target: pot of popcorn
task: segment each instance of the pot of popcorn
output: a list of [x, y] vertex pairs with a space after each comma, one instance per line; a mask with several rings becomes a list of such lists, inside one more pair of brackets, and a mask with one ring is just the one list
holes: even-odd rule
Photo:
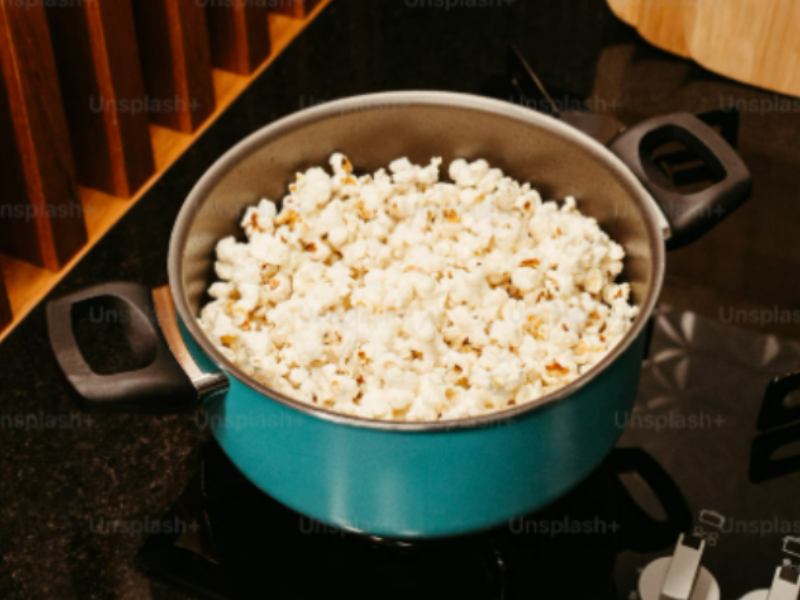
[[[651, 120], [621, 133], [606, 147], [559, 120], [509, 103], [467, 95], [437, 92], [397, 92], [351, 98], [304, 110], [254, 133], [223, 156], [193, 188], [174, 226], [169, 257], [169, 288], [152, 292], [135, 284], [115, 283], [86, 290], [48, 304], [50, 339], [61, 367], [87, 408], [160, 412], [197, 410], [231, 460], [259, 489], [302, 514], [346, 530], [390, 538], [442, 537], [486, 529], [543, 507], [570, 490], [600, 464], [620, 436], [637, 392], [647, 321], [655, 307], [664, 274], [666, 250], [699, 237], [749, 196], [750, 177], [740, 158], [715, 132], [691, 116], [682, 114]], [[102, 300], [125, 308], [128, 342], [149, 356], [149, 365], [132, 372], [101, 375], [93, 372], [80, 353], [69, 317], [74, 304]], [[700, 154], [716, 173], [718, 182], [698, 193], [683, 195], [665, 185], [648, 161], [649, 149], [677, 139]]]

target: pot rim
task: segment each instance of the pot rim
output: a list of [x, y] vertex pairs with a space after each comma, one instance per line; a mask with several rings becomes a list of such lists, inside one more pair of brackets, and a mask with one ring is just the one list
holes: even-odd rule
[[[593, 381], [624, 353], [641, 333], [654, 309], [662, 287], [665, 269], [665, 239], [669, 230], [664, 216], [655, 201], [626, 165], [607, 148], [586, 134], [548, 115], [503, 101], [470, 94], [436, 91], [398, 91], [352, 96], [296, 112], [258, 130], [239, 142], [219, 158], [197, 182], [185, 200], [173, 227], [168, 255], [168, 277], [176, 308], [184, 325], [204, 353], [224, 372], [268, 399], [310, 416], [345, 425], [373, 429], [407, 432], [482, 428], [502, 425], [513, 419], [544, 408], [566, 399]], [[270, 141], [309, 124], [347, 113], [419, 105], [454, 107], [497, 114], [537, 126], [583, 147], [589, 155], [611, 168], [639, 203], [648, 226], [653, 268], [650, 288], [633, 325], [615, 347], [585, 374], [570, 383], [530, 403], [470, 418], [428, 422], [387, 421], [346, 415], [326, 408], [311, 405], [273, 390], [251, 378], [219, 352], [200, 327], [190, 308], [183, 286], [183, 256], [188, 237], [188, 230], [199, 208], [220, 181], [244, 159]]]

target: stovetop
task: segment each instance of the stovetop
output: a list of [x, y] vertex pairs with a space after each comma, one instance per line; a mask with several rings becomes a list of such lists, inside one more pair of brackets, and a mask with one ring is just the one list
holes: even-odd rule
[[[737, 599], [755, 588], [768, 588], [776, 568], [785, 562], [800, 563], [796, 538], [800, 535], [800, 504], [797, 493], [800, 476], [800, 394], [791, 390], [800, 389], [800, 344], [738, 328], [686, 312], [666, 310], [657, 314], [650, 359], [645, 363], [637, 406], [618, 446], [645, 448], [661, 465], [684, 495], [694, 518], [694, 532], [706, 538], [715, 533], [702, 561], [719, 581], [723, 598]], [[659, 553], [625, 553], [618, 557], [616, 568], [619, 590], [629, 593], [636, 589], [637, 572]], [[709, 525], [716, 513], [726, 519], [721, 529]], [[777, 375], [794, 374], [773, 382]]]
[[736, 599], [757, 588], [768, 588], [778, 565], [800, 562], [800, 506], [793, 491], [800, 480], [800, 457], [790, 447], [800, 441], [800, 422], [795, 404], [782, 402], [790, 381], [768, 384], [776, 375], [800, 366], [800, 345], [729, 327], [689, 313], [662, 308], [655, 316], [649, 356], [643, 366], [640, 397], [634, 413], [615, 416], [629, 425], [619, 444], [596, 471], [569, 494], [545, 510], [512, 520], [502, 528], [470, 536], [414, 543], [362, 537], [313, 521], [277, 503], [246, 480], [213, 441], [204, 446], [198, 474], [163, 521], [163, 532], [152, 535], [138, 554], [138, 563], [146, 574], [202, 599], [349, 597], [503, 599], [530, 598], [637, 599], [640, 573], [652, 560], [672, 554], [681, 533], [695, 549], [704, 540], [703, 564], [717, 578], [724, 598]]

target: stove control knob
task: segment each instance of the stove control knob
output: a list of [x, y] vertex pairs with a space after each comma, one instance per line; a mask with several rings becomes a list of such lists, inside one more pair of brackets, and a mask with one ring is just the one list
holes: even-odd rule
[[797, 600], [800, 595], [800, 570], [796, 567], [788, 565], [777, 568], [773, 579], [772, 586], [769, 590], [766, 589], [753, 591], [742, 597], [741, 600]]
[[[658, 559], [649, 564], [642, 573], [639, 580], [639, 595], [642, 600], [720, 600], [720, 589], [715, 579], [708, 570], [699, 565], [705, 548], [705, 542], [701, 539], [697, 548], [684, 543], [684, 536], [682, 533], [672, 556]], [[697, 543], [693, 538], [692, 542]]]

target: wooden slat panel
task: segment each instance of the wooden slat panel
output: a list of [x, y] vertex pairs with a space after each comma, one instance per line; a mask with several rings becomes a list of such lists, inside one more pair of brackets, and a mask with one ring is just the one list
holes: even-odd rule
[[147, 115], [144, 111], [145, 96], [130, 0], [95, 0], [88, 2], [49, 5], [47, 10], [61, 86], [80, 183], [127, 199], [152, 175], [155, 169]]
[[[89, 241], [65, 267], [56, 272], [45, 270], [5, 254], [0, 254], [0, 269], [5, 280], [14, 320], [10, 326], [0, 330], [0, 343], [66, 275], [69, 271], [136, 203], [158, 179], [152, 176], [130, 201], [123, 200], [91, 188], [81, 187], [80, 192], [85, 210]], [[220, 70], [214, 69], [214, 82], [217, 104], [213, 114], [192, 136], [157, 125], [151, 125], [151, 130], [157, 170], [162, 173], [172, 166], [175, 162], [192, 144], [234, 101], [282, 52], [332, 0], [322, 0], [314, 12], [306, 20], [299, 20], [275, 13], [269, 15], [270, 37], [272, 49], [270, 56], [254, 73], [246, 77]], [[0, 150], [4, 138], [0, 135]]]
[[207, 7], [207, 16], [211, 47], [212, 65], [218, 68], [247, 76], [260, 65], [270, 54], [270, 43], [267, 18], [268, 12], [267, 3], [260, 3], [249, 0], [234, 0], [230, 3], [208, 2]]
[[134, 0], [133, 5], [137, 34], [146, 88], [150, 104], [149, 118], [152, 122], [187, 133], [195, 131], [215, 109], [215, 98], [204, 2], [196, 0]]
[[16, 134], [8, 100], [8, 89], [0, 70], [0, 251], [26, 257], [37, 264], [42, 264], [41, 254], [35, 223], [26, 217], [34, 211], [29, 201], [21, 155], [16, 138]]
[[13, 318], [11, 310], [10, 304], [2, 274], [0, 274], [0, 331], [2, 331], [5, 327], [11, 323]]
[[302, 19], [306, 18], [311, 11], [318, 5], [320, 0], [272, 0], [269, 4], [269, 10], [295, 18]]
[[[68, 132], [44, 7], [41, 3], [16, 3], [3, 0], [0, 4], [0, 60], [5, 86], [6, 127], [14, 130], [13, 140], [3, 141], [4, 153], [16, 153], [25, 183], [24, 190], [18, 190], [19, 182], [12, 184], [14, 195], [1, 199], [3, 207], [13, 209], [0, 220], [0, 250], [52, 270], [57, 270], [79, 250], [87, 238], [75, 175]], [[5, 164], [3, 170], [13, 168]]]

